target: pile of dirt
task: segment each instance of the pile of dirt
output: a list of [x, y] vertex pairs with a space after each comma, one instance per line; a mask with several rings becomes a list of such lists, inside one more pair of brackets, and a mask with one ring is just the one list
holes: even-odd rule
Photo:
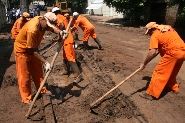
[[[105, 51], [93, 51], [97, 49], [97, 47], [92, 45], [89, 51], [76, 50], [76, 55], [79, 67], [81, 69], [84, 79], [84, 80], [79, 83], [75, 83], [72, 85], [71, 77], [67, 77], [67, 81], [71, 81], [70, 83], [64, 86], [59, 86], [61, 82], [60, 83], [56, 82], [65, 77], [58, 74], [64, 69], [61, 61], [61, 53], [57, 58], [53, 68], [52, 72], [48, 78], [48, 87], [53, 94], [52, 98], [54, 113], [56, 117], [57, 122], [63, 122], [67, 123], [74, 122], [109, 122], [111, 123], [116, 122], [117, 119], [128, 119], [133, 118], [139, 121], [147, 122], [147, 120], [134, 103], [134, 102], [125, 95], [118, 89], [114, 90], [113, 92], [91, 109], [90, 104], [102, 96], [116, 85], [112, 78], [113, 75], [116, 74], [125, 69], [129, 70], [125, 65], [126, 60], [119, 63], [113, 61], [109, 61], [106, 59], [102, 59], [101, 53]], [[44, 55], [50, 62], [53, 55], [56, 51], [56, 47], [54, 47], [55, 50], [51, 50]], [[47, 47], [48, 42], [52, 40], [48, 37], [42, 43], [40, 49], [44, 49], [44, 47]], [[51, 34], [47, 31], [46, 35], [50, 34], [51, 37], [54, 37], [55, 34]], [[80, 43], [77, 41], [78, 45]], [[126, 76], [127, 74], [123, 75]]]

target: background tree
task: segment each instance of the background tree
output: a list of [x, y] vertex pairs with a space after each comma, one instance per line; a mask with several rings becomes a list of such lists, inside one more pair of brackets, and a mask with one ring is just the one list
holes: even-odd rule
[[173, 5], [178, 5], [179, 6], [178, 9], [177, 17], [176, 20], [177, 18], [175, 25], [175, 26], [180, 27], [185, 27], [185, 22], [184, 24], [185, 20], [185, 0], [170, 0], [169, 4], [168, 2], [168, 7], [175, 6]]
[[20, 0], [20, 5], [21, 13], [25, 12], [29, 12], [29, 3], [30, 5], [29, 0]]
[[76, 11], [80, 13], [82, 13], [82, 10], [85, 5], [86, 5], [87, 1], [83, 0], [66, 0], [68, 4], [68, 8], [71, 8], [73, 10], [71, 11]]
[[104, 2], [107, 6], [111, 7], [111, 6], [115, 8], [117, 12], [121, 12], [125, 13], [128, 18], [133, 18], [138, 19], [142, 16], [144, 15], [146, 5], [149, 3], [151, 3], [151, 0], [104, 0]]
[[8, 0], [10, 4], [10, 8], [12, 8], [19, 7], [20, 3], [20, 0]]
[[[117, 12], [122, 12], [126, 14], [126, 17], [131, 18], [138, 19], [143, 16], [144, 16], [145, 11], [147, 6], [151, 4], [153, 2], [157, 2], [157, 0], [104, 0], [104, 3], [108, 6], [110, 7], [111, 6], [115, 8]], [[167, 3], [167, 7], [170, 7], [174, 5], [178, 5], [179, 6], [178, 11], [176, 25], [180, 25], [185, 27], [185, 0], [168, 0], [169, 2]]]

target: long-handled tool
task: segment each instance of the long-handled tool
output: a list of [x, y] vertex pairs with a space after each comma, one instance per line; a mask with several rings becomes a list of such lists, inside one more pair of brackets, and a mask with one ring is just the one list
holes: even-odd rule
[[[45, 84], [46, 81], [51, 71], [50, 69], [46, 74], [43, 81], [38, 90], [32, 102], [31, 103], [31, 104], [27, 113], [25, 116], [28, 118], [31, 112], [35, 102], [37, 98], [41, 91], [41, 90]], [[67, 35], [66, 33], [63, 37], [63, 39], [60, 43], [59, 41], [59, 48], [58, 46], [57, 51], [54, 56], [51, 63], [51, 67], [52, 69], [55, 60], [61, 50], [63, 42], [67, 36]], [[73, 18], [71, 18], [67, 27], [66, 31], [68, 32], [69, 29], [71, 25]]]
[[121, 85], [127, 80], [135, 74], [140, 70], [140, 68], [138, 69], [130, 75], [124, 80], [117, 85], [109, 91], [104, 95], [97, 100], [90, 104], [90, 106], [91, 108], [105, 97], [117, 88]]

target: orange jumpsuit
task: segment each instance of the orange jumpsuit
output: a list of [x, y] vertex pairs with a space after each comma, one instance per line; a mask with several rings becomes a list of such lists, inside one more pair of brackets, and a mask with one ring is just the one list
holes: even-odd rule
[[25, 25], [26, 21], [23, 21], [23, 18], [21, 17], [18, 19], [17, 19], [13, 26], [11, 30], [11, 34], [13, 39], [17, 39], [16, 38], [21, 28]]
[[79, 15], [76, 20], [74, 26], [75, 27], [77, 28], [78, 26], [82, 29], [84, 33], [83, 37], [83, 41], [88, 41], [88, 40], [90, 36], [94, 39], [98, 37], [97, 36], [94, 29], [96, 28], [88, 21], [88, 19], [81, 15]]
[[[31, 98], [31, 86], [30, 75], [31, 75], [35, 85], [36, 89], [38, 90], [43, 80], [43, 74], [42, 65], [41, 63], [34, 55], [30, 54], [30, 49], [28, 48], [37, 48], [39, 45], [42, 39], [45, 32], [46, 31], [41, 31], [38, 19], [42, 16], [37, 16], [33, 18], [33, 19], [26, 23], [20, 31], [14, 43], [14, 49], [16, 65], [17, 74], [18, 78], [18, 82], [20, 93], [22, 100], [23, 103], [28, 103], [32, 101]], [[41, 91], [41, 93], [45, 93], [47, 91], [46, 88], [47, 87], [43, 87]], [[53, 29], [48, 27], [48, 31], [53, 31], [51, 30]]]
[[185, 44], [184, 42], [173, 28], [170, 28], [170, 30], [166, 32], [160, 32], [160, 30], [156, 29], [152, 35], [151, 37], [150, 44], [150, 49], [158, 49], [159, 52], [162, 58], [161, 59], [155, 69], [153, 73], [152, 78], [148, 87], [146, 91], [146, 93], [153, 96], [157, 98], [159, 98], [160, 95], [165, 87], [170, 91], [174, 91], [175, 92], [179, 91], [179, 87], [176, 80], [176, 77], [180, 69], [182, 64], [185, 59]]
[[[71, 32], [70, 27], [68, 33], [69, 33], [67, 38], [65, 40], [63, 46], [63, 58], [68, 61], [75, 62], [76, 62], [75, 54], [73, 46], [74, 42], [73, 36]], [[67, 27], [69, 22], [70, 21], [66, 19], [63, 15], [59, 14], [57, 16], [57, 26], [60, 30], [60, 25], [63, 23], [65, 26], [65, 30]]]

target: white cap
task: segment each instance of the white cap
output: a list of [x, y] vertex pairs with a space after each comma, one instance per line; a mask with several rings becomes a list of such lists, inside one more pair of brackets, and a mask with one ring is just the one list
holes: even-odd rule
[[45, 20], [46, 18], [47, 24], [48, 26], [54, 28], [55, 28], [55, 24], [57, 23], [57, 17], [54, 13], [50, 12], [47, 12], [44, 16]]
[[74, 16], [78, 16], [80, 14], [78, 12], [74, 12], [73, 15]]
[[52, 10], [52, 12], [54, 12], [60, 10], [58, 7], [54, 7]]

